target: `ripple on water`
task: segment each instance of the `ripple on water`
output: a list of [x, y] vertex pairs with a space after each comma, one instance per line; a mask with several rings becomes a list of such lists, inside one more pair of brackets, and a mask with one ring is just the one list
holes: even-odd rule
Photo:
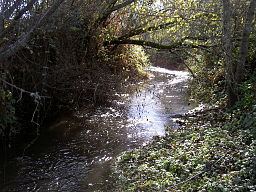
[[163, 136], [165, 133], [165, 126], [173, 123], [169, 114], [182, 113], [186, 112], [189, 108], [184, 96], [186, 93], [186, 82], [189, 77], [188, 72], [166, 70], [162, 68], [150, 67], [148, 70], [153, 74], [147, 83], [138, 83], [136, 92], [130, 94], [126, 93], [118, 94], [120, 99], [113, 102], [113, 106], [104, 108], [97, 109], [92, 115], [87, 112], [80, 111], [73, 116], [63, 117], [58, 125], [58, 138], [49, 141], [49, 135], [42, 136], [35, 145], [31, 147], [24, 157], [20, 158], [12, 159], [5, 169], [10, 170], [6, 174], [7, 183], [4, 187], [0, 182], [0, 187], [5, 191], [110, 191], [103, 187], [109, 187], [114, 182], [109, 175], [110, 171], [110, 164], [115, 156], [119, 154], [123, 151], [142, 146], [151, 140], [155, 136]]

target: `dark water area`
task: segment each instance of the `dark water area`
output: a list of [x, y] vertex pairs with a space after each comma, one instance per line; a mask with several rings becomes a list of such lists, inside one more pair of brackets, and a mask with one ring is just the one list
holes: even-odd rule
[[0, 191], [6, 192], [23, 191], [34, 191], [38, 192], [51, 191], [83, 192], [100, 191], [114, 191], [113, 186], [115, 180], [111, 175], [111, 165], [115, 157], [122, 152], [146, 145], [149, 142], [156, 136], [164, 136], [166, 126], [168, 125], [174, 128], [177, 126], [170, 116], [175, 114], [186, 113], [191, 107], [186, 99], [187, 81], [189, 78], [189, 73], [182, 71], [172, 71], [161, 68], [152, 67], [148, 69], [152, 75], [147, 82], [141, 82], [132, 86], [133, 91], [126, 92], [117, 94], [119, 99], [113, 101], [111, 107], [99, 107], [91, 113], [86, 110], [81, 110], [73, 114], [66, 114], [56, 120], [53, 124], [49, 126], [48, 131], [40, 136], [34, 144], [22, 155], [9, 159], [6, 164], [0, 166]]

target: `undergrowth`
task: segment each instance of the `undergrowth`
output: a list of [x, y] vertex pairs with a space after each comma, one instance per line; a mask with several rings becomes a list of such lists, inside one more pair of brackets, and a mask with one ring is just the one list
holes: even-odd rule
[[185, 127], [176, 130], [170, 129], [167, 130], [167, 136], [157, 140], [148, 146], [122, 154], [118, 159], [115, 169], [119, 179], [119, 183], [122, 187], [121, 191], [210, 191], [214, 192], [229, 191], [256, 191], [256, 161], [255, 157], [256, 153], [256, 142], [255, 137], [251, 131], [253, 127], [242, 129], [231, 129], [235, 124], [229, 123], [232, 115], [223, 113], [215, 114], [218, 118], [214, 124], [210, 123], [206, 118], [213, 118], [212, 113], [205, 117], [187, 118]]

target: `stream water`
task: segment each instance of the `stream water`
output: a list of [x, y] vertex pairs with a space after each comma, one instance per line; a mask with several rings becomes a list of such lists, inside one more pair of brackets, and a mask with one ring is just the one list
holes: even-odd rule
[[152, 140], [154, 136], [164, 136], [166, 125], [175, 127], [176, 125], [170, 117], [174, 114], [187, 112], [190, 108], [186, 98], [187, 81], [189, 77], [188, 72], [178, 71], [172, 71], [162, 68], [152, 67], [148, 69], [152, 75], [149, 81], [139, 83], [133, 86], [137, 90], [131, 93], [125, 93], [119, 94], [119, 99], [113, 101], [112, 107], [102, 107], [97, 109], [91, 114], [86, 111], [80, 111], [75, 114], [69, 115], [64, 115], [50, 126], [48, 135], [41, 135], [34, 145], [27, 150], [24, 156], [13, 158], [5, 166], [1, 166], [0, 173], [0, 191], [6, 192], [13, 191], [34, 191], [41, 192], [50, 191], [73, 192], [112, 191], [114, 180], [111, 176], [111, 164], [116, 156], [124, 151], [133, 149], [146, 144]]

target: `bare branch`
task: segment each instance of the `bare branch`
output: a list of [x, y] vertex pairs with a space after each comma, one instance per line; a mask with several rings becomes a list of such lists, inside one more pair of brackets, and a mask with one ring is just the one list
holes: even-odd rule
[[58, 0], [40, 19], [27, 33], [22, 35], [12, 44], [6, 47], [1, 48], [0, 51], [0, 60], [6, 59], [7, 58], [11, 56], [17, 52], [23, 47], [25, 46], [31, 35], [35, 30], [36, 29], [45, 23], [49, 17], [53, 14], [64, 0]]
[[49, 99], [52, 97], [46, 96], [41, 96], [37, 94], [39, 93], [28, 91], [19, 87], [18, 87], [15, 85], [4, 80], [5, 79], [0, 78], [0, 82], [1, 80], [4, 84], [9, 86], [19, 91], [20, 91], [20, 97], [17, 102], [20, 100], [21, 100], [23, 92], [24, 93], [29, 94], [31, 96], [37, 95], [37, 96], [41, 98]]

